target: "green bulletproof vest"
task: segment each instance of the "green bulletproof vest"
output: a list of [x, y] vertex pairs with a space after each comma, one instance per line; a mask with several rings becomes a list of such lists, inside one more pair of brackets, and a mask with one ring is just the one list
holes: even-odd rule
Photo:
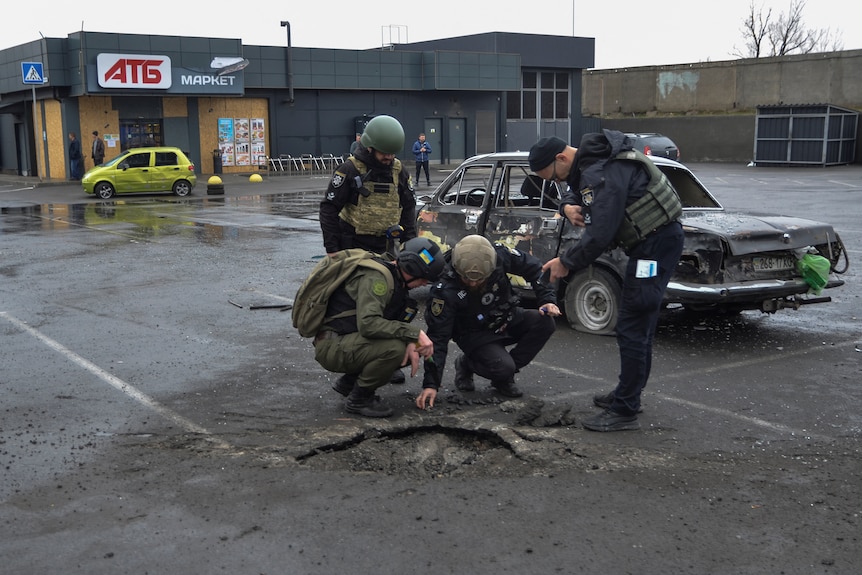
[[666, 177], [652, 161], [639, 151], [635, 150], [618, 153], [614, 159], [621, 160], [637, 161], [645, 168], [650, 177], [646, 192], [643, 196], [626, 208], [623, 221], [615, 237], [617, 244], [627, 250], [638, 244], [650, 233], [661, 226], [678, 219], [682, 213], [682, 204], [678, 196]]
[[357, 234], [364, 235], [383, 236], [390, 227], [400, 222], [402, 209], [398, 192], [398, 186], [402, 165], [399, 159], [394, 159], [392, 169], [393, 182], [389, 183], [373, 182], [365, 180], [368, 170], [365, 164], [351, 155], [349, 159], [357, 169], [363, 181], [364, 192], [360, 192], [356, 206], [350, 202], [342, 208], [339, 217], [354, 227]]

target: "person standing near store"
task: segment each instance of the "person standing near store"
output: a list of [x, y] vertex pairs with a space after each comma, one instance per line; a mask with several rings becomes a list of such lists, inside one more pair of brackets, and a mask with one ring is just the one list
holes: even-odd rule
[[361, 145], [361, 133], [356, 133], [355, 136], [355, 140], [351, 145], [349, 150], [349, 154], [352, 155], [355, 153], [356, 149], [360, 147]]
[[[379, 115], [368, 122], [360, 138], [360, 145], [349, 158], [335, 169], [319, 209], [319, 218], [325, 251], [329, 255], [344, 249], [357, 248], [383, 255], [393, 251], [396, 239], [402, 244], [416, 237], [416, 201], [411, 181], [400, 160], [395, 155], [403, 150], [405, 139], [404, 129], [398, 120], [388, 115]], [[400, 368], [393, 375], [392, 383], [404, 383], [406, 379]], [[389, 253], [390, 259], [396, 254]]]
[[584, 134], [578, 149], [556, 137], [542, 138], [529, 151], [529, 167], [543, 179], [568, 183], [568, 189], [561, 202], [560, 213], [575, 225], [583, 225], [585, 230], [580, 240], [560, 256], [545, 263], [542, 269], [550, 272], [552, 282], [589, 267], [609, 246], [621, 245], [629, 257], [622, 288], [622, 294], [616, 329], [620, 360], [618, 384], [612, 392], [594, 396], [593, 403], [605, 411], [581, 422], [584, 428], [594, 431], [635, 430], [641, 428], [636, 415], [641, 411], [641, 394], [650, 376], [653, 342], [664, 293], [681, 255], [684, 237], [679, 218], [682, 212], [681, 202], [667, 179], [649, 159], [632, 148], [632, 142], [621, 132], [604, 129], [603, 133]]
[[[502, 397], [519, 398], [523, 393], [514, 381], [515, 374], [532, 361], [555, 331], [555, 317], [560, 315], [554, 287], [543, 278], [542, 262], [530, 254], [498, 244], [493, 244], [482, 235], [467, 235], [453, 247], [449, 257], [451, 265], [431, 288], [425, 315], [428, 335], [434, 345], [433, 361], [424, 363], [423, 389], [416, 401], [419, 408], [433, 403], [440, 386], [450, 340], [454, 340], [463, 353], [454, 362], [456, 388], [461, 391], [475, 391], [474, 373], [490, 380], [492, 386]], [[509, 273], [520, 276], [529, 282], [535, 294], [538, 309], [524, 309], [508, 278]]]
[[83, 156], [80, 141], [78, 140], [75, 132], [70, 132], [68, 135], [69, 143], [70, 173], [70, 179], [76, 181], [81, 180], [84, 171], [83, 168]]
[[92, 152], [91, 156], [96, 166], [100, 165], [103, 163], [105, 155], [105, 148], [103, 140], [99, 136], [99, 131], [92, 131], [93, 139]]
[[431, 185], [429, 172], [429, 157], [432, 151], [431, 146], [426, 141], [426, 136], [424, 133], [420, 133], [417, 140], [413, 145], [412, 151], [415, 157], [416, 165], [416, 172], [415, 177], [416, 185], [418, 185], [420, 178], [420, 172], [424, 169], [426, 179], [426, 183], [429, 187]]

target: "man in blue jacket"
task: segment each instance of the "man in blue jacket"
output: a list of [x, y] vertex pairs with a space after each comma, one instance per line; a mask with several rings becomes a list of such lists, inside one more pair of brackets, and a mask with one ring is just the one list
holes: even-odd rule
[[424, 169], [426, 179], [426, 183], [429, 187], [431, 185], [429, 172], [429, 157], [432, 151], [431, 146], [426, 141], [426, 136], [424, 133], [420, 133], [417, 140], [413, 145], [412, 151], [415, 157], [416, 165], [416, 176], [415, 174], [416, 185], [418, 185], [421, 171]]

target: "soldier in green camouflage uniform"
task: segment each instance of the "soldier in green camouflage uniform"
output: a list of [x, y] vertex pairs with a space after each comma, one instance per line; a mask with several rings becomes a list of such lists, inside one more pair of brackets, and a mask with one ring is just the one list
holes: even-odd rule
[[409, 290], [426, 285], [439, 277], [445, 266], [444, 257], [437, 245], [428, 238], [415, 238], [405, 243], [394, 262], [380, 260], [382, 269], [358, 267], [344, 283], [334, 292], [329, 300], [323, 325], [314, 340], [315, 360], [327, 370], [343, 374], [331, 387], [346, 398], [345, 407], [348, 412], [368, 417], [388, 417], [394, 412], [375, 393], [376, 389], [391, 381], [392, 371], [402, 365], [411, 365], [412, 376], [417, 372], [420, 357], [427, 359], [433, 357], [433, 343], [421, 328], [410, 323], [417, 311], [417, 302], [409, 297]]

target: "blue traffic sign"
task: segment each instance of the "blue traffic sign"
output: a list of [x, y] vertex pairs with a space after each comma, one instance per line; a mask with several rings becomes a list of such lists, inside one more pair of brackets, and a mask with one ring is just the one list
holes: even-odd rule
[[45, 80], [43, 72], [43, 64], [40, 62], [22, 62], [22, 75], [24, 84], [44, 84]]

